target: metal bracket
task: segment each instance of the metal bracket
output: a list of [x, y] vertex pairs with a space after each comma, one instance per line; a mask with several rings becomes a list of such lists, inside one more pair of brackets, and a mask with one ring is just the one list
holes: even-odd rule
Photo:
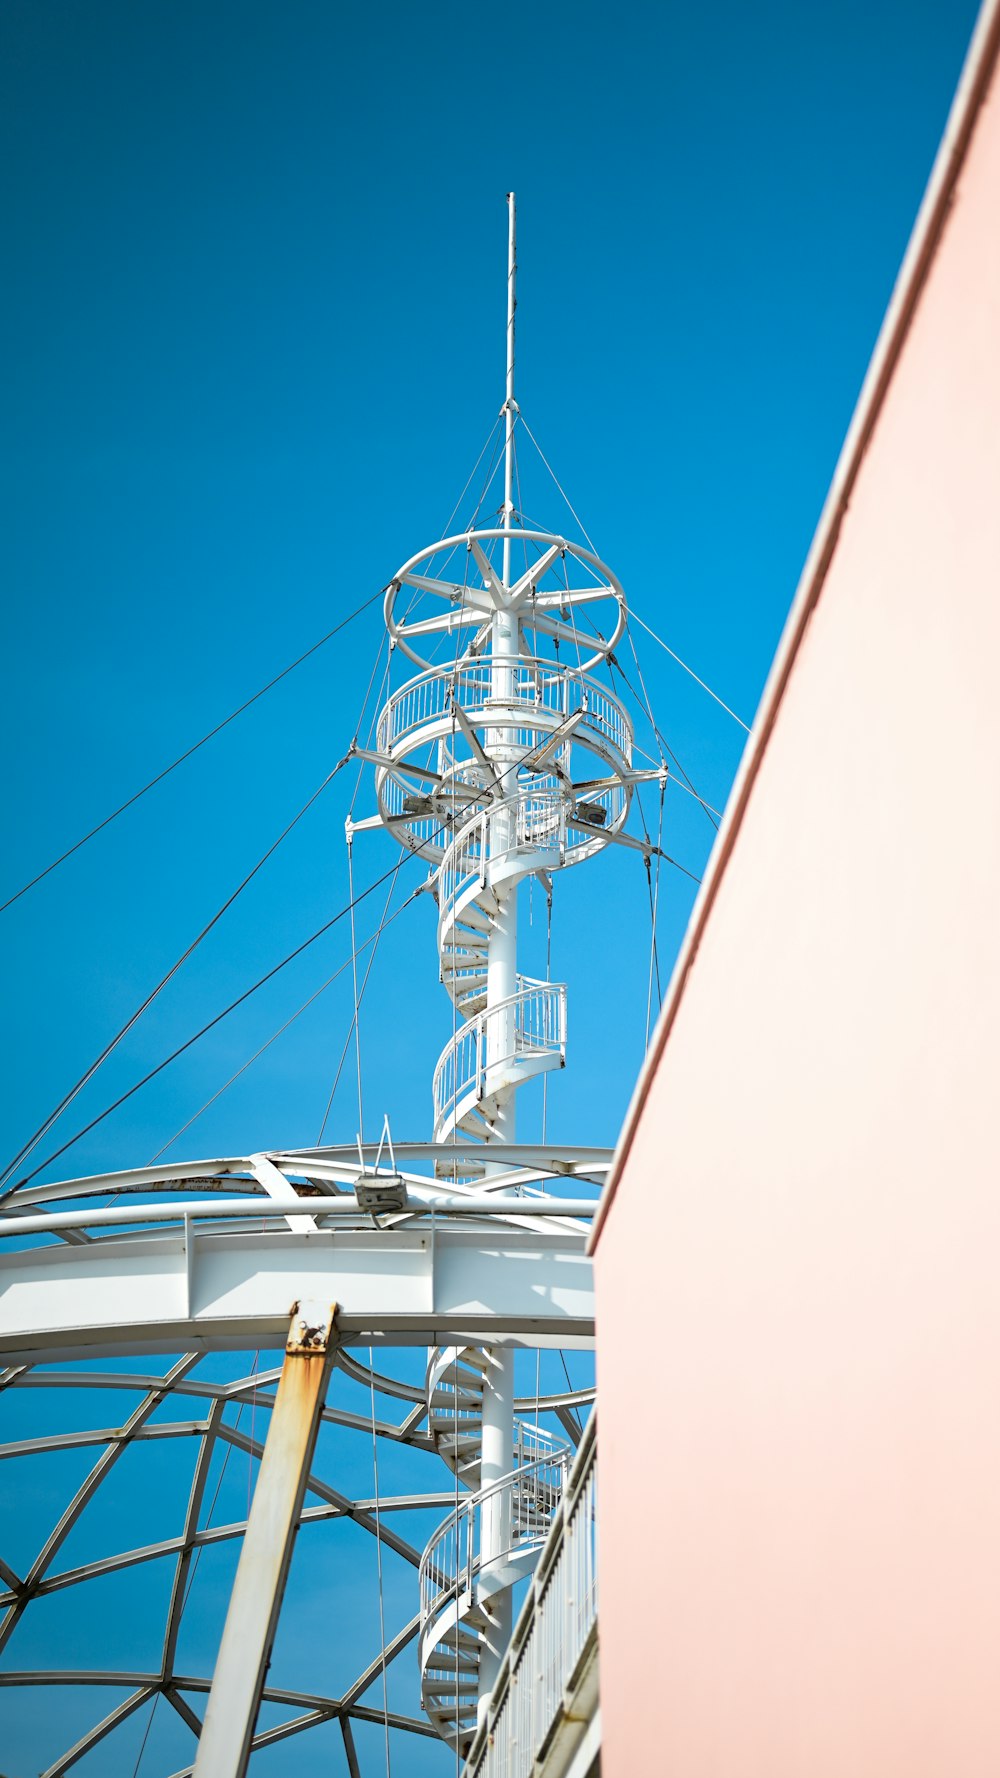
[[326, 1305], [316, 1299], [300, 1299], [293, 1304], [290, 1311], [290, 1325], [285, 1347], [286, 1355], [295, 1356], [311, 1356], [329, 1351], [334, 1326], [337, 1304]]

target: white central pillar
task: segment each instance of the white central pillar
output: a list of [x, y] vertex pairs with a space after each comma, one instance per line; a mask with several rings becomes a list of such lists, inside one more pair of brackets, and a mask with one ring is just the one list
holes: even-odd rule
[[[479, 1598], [489, 1619], [481, 1646], [478, 1715], [483, 1720], [512, 1630], [512, 1598], [509, 1586], [503, 1585], [499, 1566], [512, 1548], [512, 1493], [506, 1486], [483, 1500], [481, 1509]], [[488, 945], [487, 972], [487, 1071], [505, 1061], [513, 1063], [516, 1047], [516, 1008], [508, 1003], [517, 991], [517, 886], [514, 882], [496, 887], [498, 907]], [[514, 1353], [509, 1349], [490, 1347], [484, 1381], [481, 1472], [482, 1490], [510, 1475], [514, 1459]], [[487, 747], [501, 788], [490, 818], [490, 860], [501, 861], [516, 842], [518, 745], [516, 731], [501, 725], [489, 732]], [[502, 582], [507, 595], [511, 579], [511, 534], [513, 523], [514, 337], [516, 258], [515, 208], [513, 194], [508, 194], [509, 218], [505, 486]], [[515, 702], [520, 638], [517, 615], [502, 604], [494, 610], [491, 628], [491, 698], [500, 705]], [[515, 1134], [515, 1090], [512, 1084], [499, 1086], [494, 1131], [496, 1141], [513, 1141]], [[513, 1066], [506, 1071], [512, 1083]]]
[[[482, 1633], [479, 1684], [479, 1720], [485, 1715], [512, 1629], [512, 1596], [509, 1585], [505, 1585], [496, 1564], [505, 1560], [512, 1547], [512, 1493], [508, 1486], [483, 1499], [480, 1542], [481, 1562], [479, 1596], [490, 1621]], [[491, 1346], [486, 1355], [489, 1361], [485, 1379], [483, 1406], [481, 1488], [485, 1490], [511, 1473], [514, 1457], [513, 1446], [514, 1350]]]
[[[517, 993], [517, 884], [512, 882], [494, 886], [499, 905], [488, 942], [487, 977], [486, 1063], [488, 1071], [513, 1062], [516, 1046], [516, 1008], [502, 1005]], [[497, 773], [500, 792], [490, 814], [489, 852], [491, 864], [500, 866], [516, 842], [519, 751], [516, 731], [500, 725], [488, 731], [486, 749]], [[491, 699], [498, 704], [512, 705], [516, 700], [520, 636], [517, 617], [507, 609], [494, 612], [491, 628]], [[514, 1140], [514, 1093], [510, 1085], [500, 1087], [495, 1130], [496, 1140]], [[507, 1079], [513, 1080], [513, 1067], [507, 1066]]]

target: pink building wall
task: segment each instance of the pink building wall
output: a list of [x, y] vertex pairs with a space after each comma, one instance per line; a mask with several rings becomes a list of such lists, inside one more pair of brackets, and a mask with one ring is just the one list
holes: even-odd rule
[[764, 702], [747, 761], [621, 1144], [613, 1196], [596, 1237], [601, 1528], [601, 1676], [604, 1778], [960, 1778], [996, 1778], [1000, 1765], [1000, 87], [995, 71], [999, 9], [981, 19], [944, 145]]

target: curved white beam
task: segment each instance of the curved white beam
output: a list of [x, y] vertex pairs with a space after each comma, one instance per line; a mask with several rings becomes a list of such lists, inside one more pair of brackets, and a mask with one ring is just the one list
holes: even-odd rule
[[[252, 1231], [160, 1233], [108, 1237], [81, 1246], [55, 1245], [0, 1251], [0, 1358], [9, 1363], [46, 1362], [111, 1354], [264, 1347], [281, 1344], [291, 1303], [300, 1296], [336, 1301], [341, 1332], [389, 1344], [453, 1344], [489, 1337], [492, 1343], [575, 1346], [592, 1345], [594, 1310], [591, 1264], [584, 1251], [584, 1231], [516, 1229], [499, 1218], [476, 1229], [442, 1224], [297, 1235], [273, 1225]], [[285, 1207], [266, 1201], [243, 1208], [282, 1217]], [[138, 1217], [146, 1208], [179, 1216], [183, 1206], [142, 1206], [123, 1214]]]
[[[229, 1186], [264, 1196], [265, 1187], [254, 1171], [254, 1159], [266, 1158], [289, 1179], [306, 1178], [315, 1185], [329, 1185], [334, 1193], [352, 1190], [360, 1169], [358, 1144], [287, 1151], [269, 1151], [265, 1156], [215, 1157], [187, 1162], [163, 1162], [148, 1167], [75, 1178], [22, 1188], [14, 1186], [0, 1196], [0, 1218], [5, 1220], [27, 1206], [77, 1197], [150, 1193], [161, 1189], [222, 1191]], [[503, 1158], [540, 1184], [553, 1177], [600, 1183], [611, 1167], [614, 1151], [606, 1148], [560, 1145], [506, 1144]], [[452, 1162], [482, 1160], [479, 1143], [394, 1142], [397, 1162], [407, 1160], [432, 1167], [440, 1159]], [[377, 1144], [363, 1144], [361, 1151], [366, 1169], [376, 1163]], [[455, 1186], [442, 1187], [428, 1177], [421, 1182], [432, 1192], [455, 1194]]]

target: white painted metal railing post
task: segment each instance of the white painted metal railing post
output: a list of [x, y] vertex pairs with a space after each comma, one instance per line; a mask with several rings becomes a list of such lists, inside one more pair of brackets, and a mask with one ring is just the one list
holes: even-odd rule
[[593, 1651], [598, 1611], [597, 1588], [597, 1462], [596, 1427], [590, 1421], [566, 1482], [508, 1651], [495, 1682], [495, 1695], [487, 1710], [481, 1714], [465, 1770], [466, 1778], [533, 1778], [537, 1759], [559, 1716], [565, 1717], [566, 1691], [589, 1644]]

